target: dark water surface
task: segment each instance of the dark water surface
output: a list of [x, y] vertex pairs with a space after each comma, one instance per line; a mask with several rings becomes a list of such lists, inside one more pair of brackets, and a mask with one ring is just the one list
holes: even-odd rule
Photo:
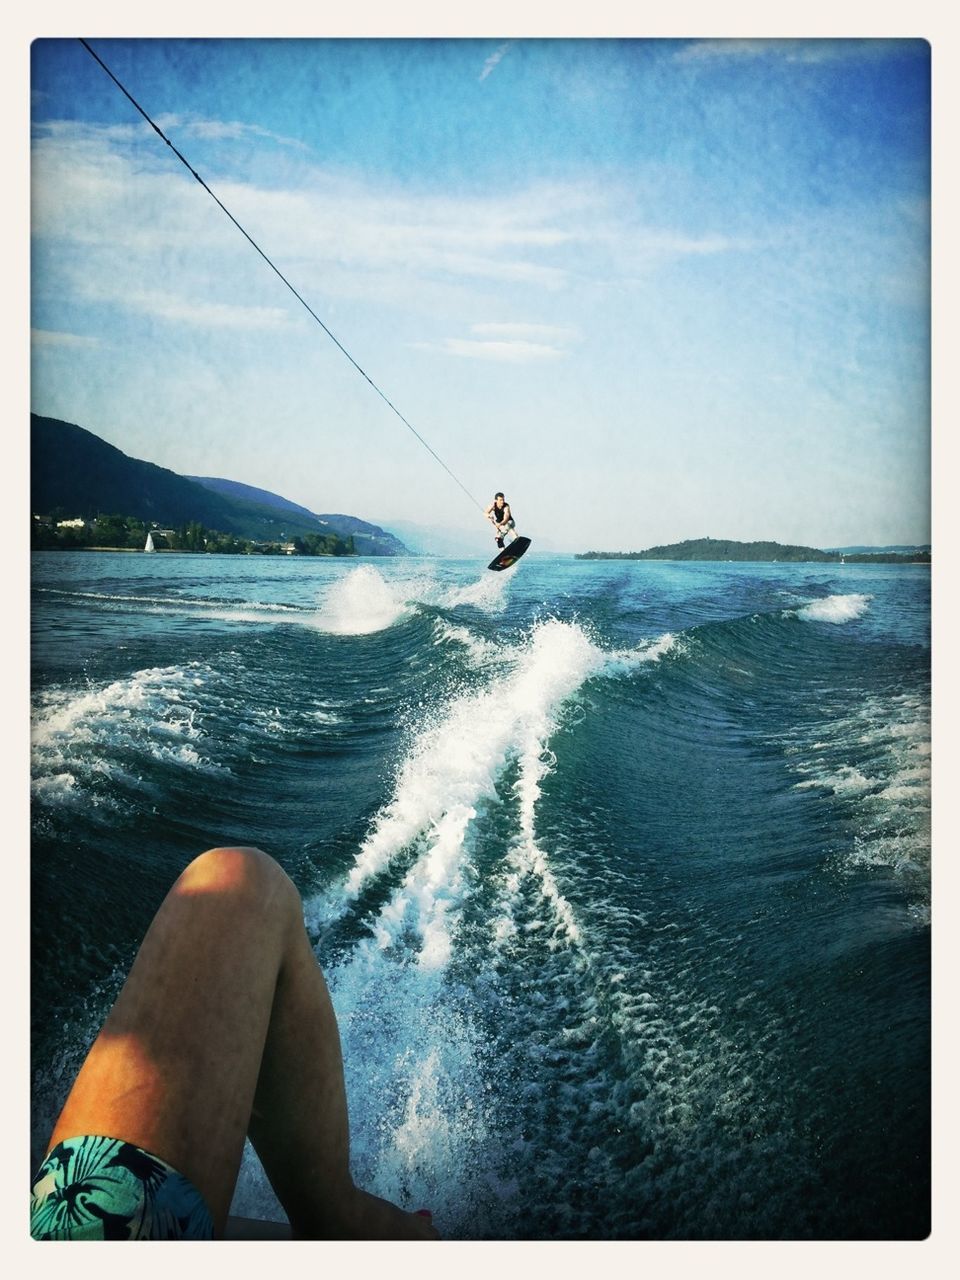
[[[919, 1238], [929, 1230], [929, 569], [922, 566], [683, 564], [542, 558], [534, 550], [513, 570], [494, 576], [472, 562], [285, 560], [204, 556], [37, 553], [33, 568], [33, 936], [34, 1154], [38, 1158], [61, 1101], [163, 894], [189, 859], [216, 843], [255, 843], [274, 855], [296, 881], [342, 1025], [357, 1181], [411, 1207], [429, 1203], [444, 1234], [455, 1238]], [[253, 1217], [281, 1214], [249, 1150], [233, 1210]]]

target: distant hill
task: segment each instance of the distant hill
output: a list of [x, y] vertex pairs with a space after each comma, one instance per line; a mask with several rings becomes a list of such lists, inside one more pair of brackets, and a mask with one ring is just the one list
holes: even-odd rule
[[[765, 562], [839, 562], [841, 552], [794, 545], [785, 545], [770, 541], [741, 542], [708, 538], [703, 538], [632, 552], [602, 552], [592, 551], [578, 554], [576, 559], [602, 559]], [[912, 549], [904, 553], [889, 551], [843, 552], [846, 559], [864, 563], [917, 561], [926, 562], [930, 561], [930, 551]]]
[[90, 518], [101, 512], [136, 515], [143, 519], [158, 519], [178, 523], [196, 519], [212, 526], [217, 519], [225, 521], [233, 517], [227, 506], [173, 471], [131, 458], [76, 424], [31, 414], [31, 509], [39, 515], [57, 511]]
[[886, 554], [909, 555], [920, 553], [931, 553], [931, 544], [897, 544], [899, 545], [882, 546], [860, 545], [827, 548], [831, 551], [846, 555], [864, 554], [877, 555]]
[[642, 551], [625, 553], [587, 552], [576, 557], [583, 559], [608, 558], [620, 558], [658, 560], [740, 561], [837, 561], [837, 555], [819, 549], [803, 546], [783, 545], [770, 541], [743, 542], [705, 538], [700, 538], [667, 545], [653, 547]]
[[286, 511], [306, 517], [314, 518], [314, 514], [306, 508], [269, 491], [239, 482], [221, 478], [198, 476], [191, 475], [186, 478], [214, 492], [218, 492], [225, 496], [246, 501], [251, 501], [263, 506], [271, 507], [279, 511]]
[[[386, 524], [412, 552], [432, 557], [473, 559], [480, 558], [488, 560], [495, 550], [491, 526], [485, 519], [474, 516], [474, 527], [465, 529], [451, 526], [423, 525], [407, 520], [387, 520]], [[533, 527], [534, 543], [538, 555], [570, 554], [573, 549], [566, 538], [563, 546]], [[525, 524], [522, 528], [523, 533], [532, 532]]]
[[404, 555], [409, 553], [403, 542], [379, 526], [350, 515], [342, 514], [318, 514], [275, 493], [239, 482], [215, 477], [190, 476], [191, 480], [213, 492], [241, 501], [252, 502], [275, 511], [281, 519], [307, 519], [313, 532], [320, 530], [327, 533], [333, 532], [344, 538], [353, 536], [358, 553], [366, 555]]
[[[237, 492], [219, 491], [207, 484], [127, 455], [78, 425], [31, 413], [31, 510], [35, 513], [93, 518], [100, 513], [130, 516], [175, 527], [197, 520], [206, 527], [260, 542], [333, 531], [345, 537], [354, 530], [346, 527], [355, 517], [339, 517], [329, 522], [286, 500], [250, 486], [236, 485]], [[355, 550], [361, 555], [399, 555], [406, 550], [398, 539], [365, 522], [356, 521]], [[216, 482], [230, 487], [235, 482]]]
[[426, 526], [403, 520], [388, 521], [390, 527], [413, 552], [429, 556], [457, 558], [474, 558], [492, 555], [494, 550], [491, 526], [485, 520], [477, 519], [475, 530], [465, 530], [444, 526]]

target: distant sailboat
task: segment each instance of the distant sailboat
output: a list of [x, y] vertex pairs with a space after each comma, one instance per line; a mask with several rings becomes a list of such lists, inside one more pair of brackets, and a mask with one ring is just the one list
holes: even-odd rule
[[144, 552], [155, 552], [156, 550], [153, 541], [152, 532], [148, 532], [144, 549]]

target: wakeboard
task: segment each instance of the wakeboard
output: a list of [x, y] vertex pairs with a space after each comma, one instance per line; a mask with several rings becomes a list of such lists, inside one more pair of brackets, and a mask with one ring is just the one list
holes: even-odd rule
[[487, 566], [489, 570], [500, 571], [510, 567], [525, 553], [531, 544], [531, 539], [523, 536], [518, 536], [508, 545], [503, 548]]

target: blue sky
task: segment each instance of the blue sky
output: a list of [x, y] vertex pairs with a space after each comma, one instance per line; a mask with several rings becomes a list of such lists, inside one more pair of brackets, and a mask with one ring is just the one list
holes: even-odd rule
[[[634, 549], [690, 537], [766, 538], [809, 544], [927, 542], [929, 535], [929, 47], [920, 40], [91, 40], [92, 45], [386, 394], [482, 503], [505, 489], [525, 533], [560, 548]], [[315, 510], [473, 528], [479, 513], [313, 322], [76, 40], [39, 40], [32, 45], [33, 183], [33, 410], [79, 423], [131, 454], [188, 474], [218, 474], [274, 490]]]

